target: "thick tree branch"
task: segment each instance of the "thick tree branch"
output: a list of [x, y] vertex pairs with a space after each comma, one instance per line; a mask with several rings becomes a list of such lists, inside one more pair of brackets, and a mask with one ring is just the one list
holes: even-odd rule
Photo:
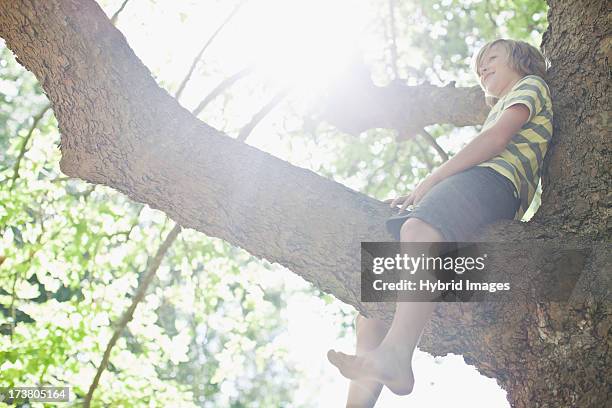
[[[388, 206], [307, 170], [301, 169], [228, 137], [196, 119], [155, 83], [152, 77], [94, 1], [52, 0], [35, 4], [24, 0], [15, 7], [14, 2], [0, 1], [0, 34], [22, 63], [38, 77], [53, 104], [62, 136], [61, 169], [65, 174], [112, 187], [167, 214], [183, 226], [193, 228], [243, 248], [258, 257], [284, 265], [320, 288], [368, 315], [391, 319], [393, 304], [360, 302], [358, 250], [362, 241], [383, 241], [391, 239], [382, 226], [391, 212]], [[607, 387], [603, 381], [585, 383], [581, 378], [599, 379], [605, 370], [605, 338], [610, 322], [610, 305], [604, 301], [609, 282], [609, 253], [597, 243], [577, 292], [589, 295], [567, 305], [539, 305], [529, 297], [517, 304], [441, 304], [423, 335], [422, 348], [435, 354], [456, 353], [504, 385], [514, 406], [544, 405], [547, 397], [557, 406], [604, 406]], [[509, 222], [497, 224], [478, 237], [486, 241], [528, 241], [534, 239], [553, 239], [588, 244], [595, 238], [608, 239], [604, 184], [610, 180], [602, 166], [609, 162], [610, 140], [602, 130], [609, 93], [608, 73], [598, 63], [596, 49], [604, 33], [588, 30], [580, 40], [547, 42], [555, 70], [551, 81], [556, 107], [564, 113], [555, 126], [556, 142], [544, 180], [543, 206], [547, 207], [528, 223]], [[396, 82], [386, 87], [374, 87], [369, 81], [344, 82], [323, 111], [333, 124], [353, 132], [372, 127], [388, 127], [415, 133], [430, 123], [477, 124], [486, 113], [480, 88], [440, 88], [429, 85], [409, 87]], [[549, 22], [576, 34], [588, 27], [605, 27], [605, 1], [595, 0], [579, 14], [572, 13], [573, 1], [559, 0]], [[533, 271], [536, 267], [518, 255], [496, 271], [509, 276]], [[583, 84], [590, 87], [592, 99], [582, 96], [571, 75], [585, 76]], [[582, 70], [563, 70], [565, 57]], [[589, 355], [589, 365], [571, 365]], [[550, 39], [560, 35], [549, 30]], [[575, 111], [577, 100], [584, 105]]]
[[321, 119], [326, 121], [343, 131], [352, 134], [357, 134], [372, 128], [384, 128], [395, 129], [404, 134], [413, 135], [428, 125], [446, 123], [458, 126], [482, 125], [489, 110], [484, 101], [484, 94], [480, 87], [456, 88], [453, 83], [442, 88], [427, 83], [415, 86], [409, 86], [399, 81], [394, 81], [383, 87], [375, 86], [371, 81], [369, 71], [357, 61], [352, 71], [347, 74], [329, 90], [328, 96], [318, 114]]
[[[0, 7], [0, 34], [22, 63], [39, 78], [52, 103], [60, 127], [62, 156], [60, 167], [65, 174], [116, 188], [135, 200], [163, 210], [180, 224], [223, 239], [247, 250], [255, 255], [284, 265], [347, 302], [355, 302], [359, 292], [354, 273], [360, 268], [355, 256], [360, 241], [389, 239], [381, 222], [392, 213], [386, 205], [309, 171], [297, 167], [235, 140], [199, 121], [156, 84], [149, 72], [132, 52], [120, 32], [112, 26], [97, 4], [87, 1], [54, 0], [47, 2], [48, 10], [38, 9], [28, 2], [21, 3], [21, 7]], [[308, 225], [301, 225], [299, 233], [279, 225], [292, 225], [300, 219], [309, 219]], [[313, 242], [321, 242], [321, 234], [336, 237], [324, 246], [312, 246]], [[265, 233], [274, 230], [272, 241]], [[331, 228], [329, 218], [338, 223]], [[79, 68], [86, 62], [88, 69]]]
[[[89, 407], [94, 393], [98, 385], [102, 374], [110, 362], [110, 354], [114, 346], [131, 319], [138, 304], [143, 300], [147, 290], [155, 275], [165, 255], [178, 237], [181, 230], [181, 226], [175, 223], [172, 229], [165, 240], [160, 247], [154, 257], [150, 259], [148, 269], [144, 276], [130, 305], [119, 322], [111, 338], [107, 344], [102, 360], [97, 370], [84, 401], [84, 407]], [[105, 236], [110, 240], [113, 236], [124, 235], [127, 241], [132, 231], [138, 224], [139, 217], [144, 205], [141, 205], [135, 220], [128, 231], [121, 231]], [[242, 141], [246, 140], [247, 134]], [[166, 218], [164, 224], [169, 220]], [[187, 74], [186, 79], [191, 75]]]

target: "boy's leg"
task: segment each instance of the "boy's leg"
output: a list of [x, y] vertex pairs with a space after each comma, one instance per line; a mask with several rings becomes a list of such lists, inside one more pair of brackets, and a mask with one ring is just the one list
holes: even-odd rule
[[[331, 363], [338, 367], [344, 376], [351, 379], [366, 379], [381, 382], [396, 394], [405, 395], [412, 391], [414, 380], [412, 372], [412, 356], [418, 342], [423, 329], [436, 305], [435, 303], [421, 302], [397, 302], [393, 322], [389, 331], [379, 346], [375, 349], [358, 356], [350, 355], [330, 350], [327, 355]], [[402, 225], [401, 236], [401, 242], [443, 242], [443, 236], [438, 230], [427, 223], [418, 219], [412, 218]], [[437, 295], [432, 293], [432, 298]]]
[[[362, 355], [366, 352], [375, 349], [381, 342], [384, 338], [388, 330], [387, 325], [381, 320], [373, 318], [368, 319], [359, 314], [356, 321], [356, 332], [357, 338], [356, 343], [356, 355]], [[364, 379], [354, 380], [350, 382], [346, 408], [370, 408], [374, 406], [382, 389], [383, 384], [376, 381]]]

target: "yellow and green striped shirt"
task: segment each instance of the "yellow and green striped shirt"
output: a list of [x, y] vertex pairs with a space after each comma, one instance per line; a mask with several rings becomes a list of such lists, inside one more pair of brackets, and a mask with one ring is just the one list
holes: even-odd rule
[[485, 162], [478, 165], [491, 168], [506, 177], [514, 184], [516, 197], [517, 191], [521, 202], [514, 219], [520, 220], [528, 208], [534, 196], [540, 178], [542, 163], [552, 137], [552, 121], [553, 117], [552, 102], [547, 84], [540, 76], [528, 75], [519, 80], [507, 94], [500, 98], [490, 112], [483, 126], [483, 131], [493, 126], [506, 108], [516, 104], [523, 104], [527, 106], [530, 112], [529, 119], [513, 137], [502, 153]]

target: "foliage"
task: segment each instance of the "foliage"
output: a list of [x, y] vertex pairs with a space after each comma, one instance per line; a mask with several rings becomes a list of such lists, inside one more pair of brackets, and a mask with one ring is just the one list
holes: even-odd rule
[[[3, 149], [0, 196], [1, 259], [0, 288], [0, 383], [6, 386], [44, 384], [72, 386], [77, 402], [86, 393], [116, 322], [127, 307], [149, 256], [167, 233], [169, 223], [162, 213], [145, 208], [110, 189], [63, 177], [60, 173], [57, 124], [51, 112], [46, 114], [35, 129], [19, 166], [19, 176], [13, 185], [12, 180], [21, 147], [32, 124], [28, 116], [47, 104], [35, 79], [17, 65], [7, 49], [3, 48], [0, 57], [3, 90], [0, 108], [1, 144]], [[288, 399], [297, 374], [291, 366], [280, 364], [286, 353], [276, 339], [282, 331], [283, 287], [262, 287], [258, 282], [259, 269], [272, 271], [272, 266], [262, 263], [220, 241], [185, 230], [165, 258], [153, 289], [140, 306], [111, 356], [111, 365], [94, 397], [94, 405], [129, 406], [151, 403], [156, 406], [277, 406]]]
[[[108, 188], [64, 177], [59, 170], [59, 131], [51, 110], [46, 111], [47, 100], [35, 78], [18, 65], [4, 46], [0, 52], [0, 274], [0, 384], [10, 386], [44, 384], [73, 386], [73, 404], [78, 406], [88, 389], [116, 323], [127, 308], [150, 258], [171, 228], [169, 220], [160, 212], [145, 207]], [[287, 352], [280, 338], [287, 325], [283, 310], [291, 289], [280, 283], [262, 285], [264, 276], [278, 274], [278, 269], [220, 241], [184, 230], [166, 255], [152, 287], [111, 354], [110, 363], [94, 396], [93, 406], [143, 406], [268, 407], [291, 406], [293, 393], [299, 386], [301, 372], [286, 359]], [[501, 34], [537, 44], [546, 24], [544, 1], [512, 0], [446, 0], [434, 2], [396, 2], [397, 72], [408, 82], [476, 84], [469, 71], [470, 57], [480, 44]], [[407, 191], [429, 172], [429, 166], [441, 164], [441, 159], [420, 139], [422, 150], [413, 140], [396, 144], [393, 131], [376, 129], [353, 138], [322, 125], [310, 133], [298, 126], [281, 126], [281, 142], [288, 146], [286, 159], [380, 199]], [[239, 98], [230, 91], [216, 101], [211, 114], [225, 129], [238, 127], [225, 115]], [[393, 80], [389, 48], [370, 59], [377, 83]], [[388, 1], [375, 0], [379, 13], [374, 19], [383, 42], [390, 45]], [[456, 136], [465, 140], [476, 130], [459, 131], [441, 125], [427, 129], [441, 143]], [[293, 156], [300, 148], [319, 152], [330, 160], [314, 162]], [[320, 297], [348, 323], [351, 319], [326, 295], [311, 287], [310, 294]], [[284, 123], [304, 123], [291, 103], [283, 111]], [[258, 83], [249, 87], [264, 95], [271, 90]], [[451, 153], [457, 149], [442, 145]], [[169, 89], [174, 84], [161, 81]], [[38, 123], [32, 119], [42, 113]]]

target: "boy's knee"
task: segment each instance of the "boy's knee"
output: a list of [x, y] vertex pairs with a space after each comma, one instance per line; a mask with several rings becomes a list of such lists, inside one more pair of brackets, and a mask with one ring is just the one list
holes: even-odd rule
[[355, 323], [356, 329], [358, 326], [362, 326], [368, 322], [368, 319], [360, 313], [357, 316], [356, 320], [355, 318]]
[[439, 242], [443, 240], [443, 237], [439, 230], [428, 223], [417, 218], [409, 218], [402, 226], [400, 232], [400, 240], [406, 242]]
[[354, 322], [354, 326], [355, 330], [359, 329], [362, 324], [363, 324], [362, 322], [363, 316], [360, 314], [358, 314]]

